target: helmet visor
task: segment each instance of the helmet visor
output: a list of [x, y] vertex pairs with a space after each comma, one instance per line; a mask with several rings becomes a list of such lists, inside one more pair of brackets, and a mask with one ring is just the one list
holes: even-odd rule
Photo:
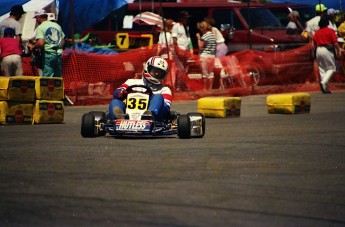
[[149, 72], [150, 75], [155, 78], [159, 80], [163, 80], [165, 78], [166, 74], [167, 73], [163, 70], [158, 68], [152, 67]]

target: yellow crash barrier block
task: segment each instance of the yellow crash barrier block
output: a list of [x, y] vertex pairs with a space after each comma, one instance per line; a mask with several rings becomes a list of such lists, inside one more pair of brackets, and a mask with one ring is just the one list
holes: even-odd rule
[[45, 100], [63, 100], [64, 96], [64, 87], [63, 80], [62, 78], [52, 77], [36, 77], [36, 81], [35, 85], [36, 91], [36, 99]]
[[35, 78], [28, 76], [17, 76], [7, 77], [3, 76], [1, 77], [0, 78], [0, 100], [7, 101], [18, 101], [33, 102], [35, 99]]
[[36, 100], [33, 117], [35, 123], [62, 123], [64, 119], [64, 106], [62, 101], [44, 100]]
[[237, 97], [205, 97], [203, 98], [198, 99], [198, 112], [204, 114], [206, 118], [207, 117], [223, 118], [228, 117], [238, 117], [240, 116], [241, 102], [241, 98]]
[[0, 101], [0, 124], [32, 124], [33, 122], [33, 104], [15, 102], [5, 101]]
[[268, 113], [285, 114], [307, 113], [310, 113], [311, 105], [311, 98], [309, 93], [305, 93], [301, 92], [299, 93], [281, 94], [271, 95], [267, 96], [266, 100]]

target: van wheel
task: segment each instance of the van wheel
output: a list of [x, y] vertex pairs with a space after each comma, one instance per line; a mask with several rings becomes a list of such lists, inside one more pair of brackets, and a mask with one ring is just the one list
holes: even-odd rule
[[259, 84], [261, 79], [264, 78], [264, 73], [260, 66], [254, 65], [245, 65], [244, 67], [243, 65], [245, 75], [246, 77], [246, 81], [245, 81], [247, 85], [256, 86]]

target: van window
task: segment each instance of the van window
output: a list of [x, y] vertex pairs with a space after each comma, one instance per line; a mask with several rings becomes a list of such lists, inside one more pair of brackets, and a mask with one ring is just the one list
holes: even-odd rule
[[237, 15], [232, 11], [216, 10], [213, 13], [212, 17], [215, 19], [217, 29], [218, 28], [220, 28], [222, 24], [229, 24], [230, 26], [231, 27], [237, 30], [243, 30], [244, 28], [244, 27]]
[[265, 8], [244, 8], [240, 10], [240, 12], [246, 21], [250, 28], [255, 29], [262, 29], [277, 28], [282, 27], [281, 23], [279, 21], [272, 13], [269, 9]]
[[314, 7], [310, 6], [296, 6], [292, 5], [290, 9], [290, 7], [274, 7], [270, 8], [271, 12], [279, 19], [282, 25], [282, 26], [286, 27], [289, 21], [288, 16], [288, 14], [292, 11], [298, 11], [300, 16], [299, 19], [300, 22], [303, 27], [305, 26], [306, 22], [315, 16], [315, 12]]

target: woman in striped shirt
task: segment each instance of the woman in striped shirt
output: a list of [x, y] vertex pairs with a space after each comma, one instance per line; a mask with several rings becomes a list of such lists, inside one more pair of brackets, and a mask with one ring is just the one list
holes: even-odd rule
[[212, 89], [214, 76], [214, 63], [216, 51], [216, 39], [213, 33], [212, 32], [212, 27], [208, 22], [204, 21], [203, 21], [197, 24], [197, 28], [201, 31], [202, 35], [200, 35], [200, 33], [195, 34], [198, 40], [199, 53], [201, 65], [203, 82], [203, 88], [204, 90], [208, 89]]

